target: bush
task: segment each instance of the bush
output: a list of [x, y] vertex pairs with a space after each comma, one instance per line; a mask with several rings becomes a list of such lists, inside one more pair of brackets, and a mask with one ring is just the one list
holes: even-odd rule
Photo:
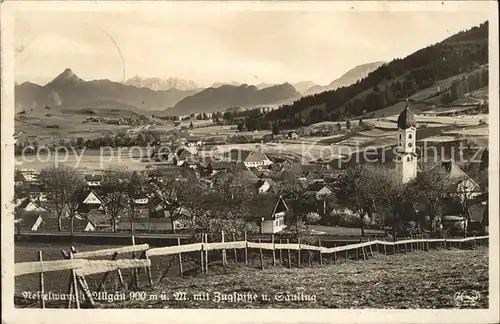
[[[358, 213], [355, 213], [350, 210], [346, 208], [342, 211], [337, 210], [333, 210], [330, 215], [330, 219], [334, 221], [335, 225], [346, 227], [356, 228], [360, 227], [360, 218]], [[367, 226], [370, 224], [370, 219], [367, 214], [363, 218], [364, 225]]]
[[428, 124], [424, 123], [420, 124], [419, 123], [419, 128], [427, 128], [428, 126]]
[[480, 119], [479, 121], [479, 125], [483, 125], [487, 123], [486, 122], [484, 119]]
[[307, 224], [312, 225], [312, 224], [316, 224], [321, 220], [321, 216], [318, 213], [314, 212], [308, 212], [310, 213], [306, 214], [306, 218]]

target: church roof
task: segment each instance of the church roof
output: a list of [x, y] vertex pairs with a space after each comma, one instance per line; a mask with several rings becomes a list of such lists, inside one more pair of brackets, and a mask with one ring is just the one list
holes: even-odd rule
[[397, 120], [397, 124], [399, 129], [407, 129], [411, 127], [416, 127], [416, 120], [414, 115], [411, 111], [409, 105], [407, 105], [403, 111], [400, 114]]

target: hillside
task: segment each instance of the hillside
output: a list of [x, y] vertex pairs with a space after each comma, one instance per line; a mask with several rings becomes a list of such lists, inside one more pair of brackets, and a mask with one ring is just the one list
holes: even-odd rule
[[238, 107], [245, 108], [262, 105], [279, 103], [286, 100], [298, 98], [300, 95], [291, 84], [286, 83], [269, 87], [260, 90], [255, 86], [246, 84], [239, 86], [225, 85], [215, 88], [209, 88], [181, 100], [172, 108], [166, 110], [167, 115], [187, 115], [193, 113], [222, 111], [232, 107]]
[[70, 109], [97, 108], [94, 106], [101, 106], [100, 102], [105, 102], [104, 107], [116, 109], [155, 110], [161, 110], [174, 105], [180, 100], [187, 96], [194, 94], [196, 90], [185, 91], [176, 89], [172, 89], [164, 91], [155, 91], [148, 88], [140, 88], [106, 80], [85, 81], [80, 78], [70, 69], [67, 69], [43, 87], [32, 83], [24, 83], [15, 87], [15, 94], [16, 110], [38, 110], [46, 108], [51, 109]]
[[[419, 91], [428, 89], [426, 98], [420, 98], [420, 100], [436, 97], [439, 102], [447, 104], [462, 97], [468, 92], [485, 87], [488, 83], [488, 21], [480, 25], [452, 36], [440, 42], [417, 51], [402, 59], [396, 59], [380, 66], [361, 80], [349, 86], [308, 96], [303, 97], [291, 104], [282, 106], [278, 109], [269, 112], [265, 117], [267, 121], [277, 121], [283, 127], [294, 127], [326, 120], [343, 120], [371, 113], [392, 105], [413, 95]], [[443, 86], [438, 87], [441, 81], [446, 79], [452, 80], [447, 87]], [[480, 71], [477, 73], [468, 73], [476, 70]]]
[[139, 76], [134, 76], [136, 77], [131, 78], [124, 82], [125, 86], [126, 85], [134, 86], [140, 88], [148, 88], [152, 90], [159, 91], [164, 91], [174, 89], [186, 91], [194, 90], [199, 89], [197, 85], [194, 81], [175, 78], [162, 79], [160, 78], [143, 78]]
[[306, 95], [309, 95], [326, 91], [333, 90], [341, 87], [345, 87], [351, 85], [367, 76], [371, 72], [375, 70], [385, 62], [380, 61], [376, 62], [368, 63], [359, 65], [348, 71], [339, 78], [333, 81], [327, 86], [321, 86], [317, 85], [310, 87], [306, 90], [302, 91], [298, 90]]

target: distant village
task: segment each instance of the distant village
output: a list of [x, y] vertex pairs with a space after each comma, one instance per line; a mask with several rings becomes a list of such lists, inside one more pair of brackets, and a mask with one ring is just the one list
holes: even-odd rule
[[[414, 189], [427, 184], [425, 174], [437, 169], [439, 174], [444, 174], [442, 200], [436, 202], [439, 206], [431, 206], [420, 192], [399, 207], [398, 220], [380, 204], [389, 204], [390, 197], [375, 198], [381, 190], [365, 187], [361, 182], [383, 176], [362, 166], [353, 166], [345, 170], [332, 169], [328, 163], [304, 164], [290, 157], [268, 154], [261, 150], [233, 149], [213, 155], [217, 148], [208, 145], [200, 137], [190, 136], [166, 153], [152, 149], [147, 161], [154, 162], [145, 172], [136, 172], [121, 179], [114, 178], [111, 171], [86, 173], [80, 170], [61, 170], [51, 167], [41, 171], [17, 170], [15, 176], [15, 219], [18, 233], [47, 231], [108, 232], [130, 231], [154, 233], [190, 232], [214, 227], [219, 214], [232, 230], [241, 229], [263, 234], [283, 233], [318, 228], [341, 227], [370, 228], [401, 235], [414, 231], [437, 231], [451, 235], [467, 235], [472, 232], [483, 233], [488, 231], [487, 187], [478, 183], [452, 160], [439, 161], [428, 171], [419, 170], [415, 148], [417, 126], [413, 114], [407, 106], [398, 119], [398, 149], [400, 153], [393, 161], [395, 165], [385, 177], [395, 177], [401, 185], [407, 184]], [[60, 177], [73, 177], [78, 186], [60, 181]], [[367, 174], [366, 179], [349, 179], [348, 174]], [[296, 132], [290, 132], [285, 135], [292, 139], [301, 135]], [[59, 188], [53, 183], [62, 183], [68, 188]], [[401, 186], [401, 192], [393, 195], [404, 195], [406, 189]], [[431, 224], [437, 217], [440, 224]], [[433, 210], [439, 207], [439, 215]], [[136, 183], [132, 190], [131, 183]]]

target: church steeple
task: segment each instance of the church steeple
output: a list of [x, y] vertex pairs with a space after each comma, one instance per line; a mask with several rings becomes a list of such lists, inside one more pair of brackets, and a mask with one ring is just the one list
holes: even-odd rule
[[417, 171], [416, 137], [416, 129], [417, 123], [414, 115], [410, 109], [409, 104], [407, 104], [404, 110], [400, 114], [397, 121], [398, 129], [398, 145], [396, 151], [395, 164], [396, 162], [396, 171], [399, 175], [403, 183], [407, 182], [416, 177]]

